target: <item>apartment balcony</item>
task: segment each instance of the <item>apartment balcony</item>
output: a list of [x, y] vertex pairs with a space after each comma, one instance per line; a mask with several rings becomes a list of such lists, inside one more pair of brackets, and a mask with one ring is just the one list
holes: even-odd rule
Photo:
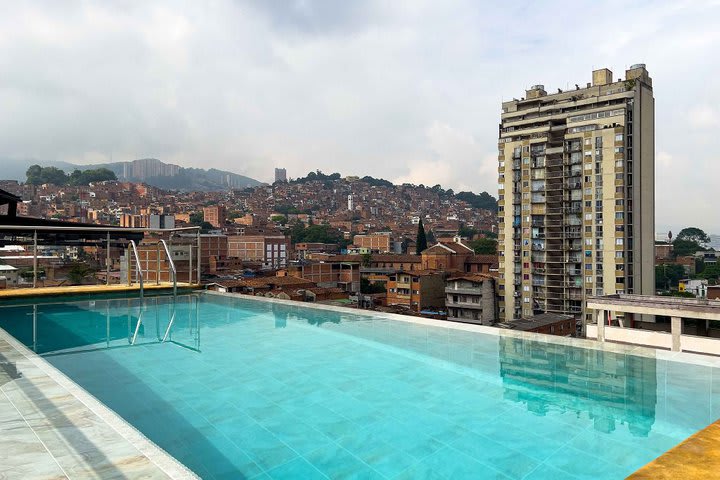
[[546, 285], [545, 280], [544, 278], [533, 278], [532, 283], [533, 286], [544, 286]]
[[478, 310], [482, 311], [483, 307], [481, 303], [463, 302], [446, 302], [446, 308], [453, 307], [458, 308], [462, 308]]
[[577, 180], [570, 180], [566, 182], [566, 184], [567, 188], [574, 189], [578, 189], [582, 188], [582, 182], [581, 182]]
[[480, 297], [482, 296], [482, 292], [480, 288], [456, 288], [448, 287], [444, 289], [446, 294], [455, 295], [453, 294], [471, 295]]

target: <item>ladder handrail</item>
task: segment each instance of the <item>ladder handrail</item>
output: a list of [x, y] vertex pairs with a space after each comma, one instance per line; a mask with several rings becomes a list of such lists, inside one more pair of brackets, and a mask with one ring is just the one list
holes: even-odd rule
[[[172, 274], [173, 284], [173, 296], [176, 297], [177, 295], [177, 272], [176, 267], [170, 253], [169, 248], [165, 240], [161, 239], [160, 241], [164, 248], [167, 258], [169, 262]], [[159, 271], [158, 276], [159, 278]]]
[[[136, 265], [137, 277], [139, 277], [140, 289], [140, 298], [142, 299], [144, 296], [144, 278], [137, 248], [136, 244], [134, 240], [130, 240], [130, 244], [135, 257]], [[128, 272], [128, 276], [131, 274]]]
[[173, 302], [172, 313], [171, 318], [169, 322], [164, 335], [161, 341], [161, 343], [165, 342], [166, 341], [168, 337], [176, 316], [176, 311]]
[[143, 311], [142, 307], [141, 305], [140, 311], [135, 329], [130, 344], [134, 345], [136, 341], [142, 321]]

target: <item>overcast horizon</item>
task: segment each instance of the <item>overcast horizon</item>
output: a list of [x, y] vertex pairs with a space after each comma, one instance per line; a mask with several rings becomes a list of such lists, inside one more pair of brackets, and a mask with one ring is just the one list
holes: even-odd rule
[[0, 102], [0, 158], [29, 158], [85, 164], [153, 157], [180, 166], [224, 169], [269, 182], [276, 166], [286, 168], [290, 177], [303, 176], [312, 170], [373, 177], [497, 195], [497, 139], [501, 102], [523, 94], [530, 85], [543, 83], [549, 93], [591, 81], [591, 70], [608, 66], [618, 79], [632, 63], [645, 63], [653, 80], [656, 108], [656, 231], [696, 224], [709, 232], [720, 232], [720, 218], [714, 214], [712, 195], [720, 169], [713, 135], [720, 124], [720, 83], [714, 47], [720, 44], [720, 1], [642, 2], [504, 2], [501, 6], [470, 1], [438, 2], [220, 0], [209, 6], [202, 2], [45, 2], [5, 4], [0, 17]]

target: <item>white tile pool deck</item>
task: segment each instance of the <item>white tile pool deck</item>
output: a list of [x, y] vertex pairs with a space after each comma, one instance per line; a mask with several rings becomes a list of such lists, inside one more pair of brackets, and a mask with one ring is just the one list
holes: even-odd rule
[[9, 480], [60, 479], [112, 479], [117, 478], [140, 479], [194, 479], [198, 477], [159, 448], [113, 412], [40, 357], [0, 329], [0, 478]]
[[[151, 442], [134, 428], [46, 361], [0, 329], [0, 479], [105, 478], [197, 478], [192, 472]], [[400, 315], [361, 310], [355, 312], [360, 314], [448, 329], [519, 338], [530, 338], [536, 341], [609, 351], [720, 368], [720, 358], [680, 352], [672, 352], [628, 345], [601, 343], [591, 340], [575, 339]], [[354, 311], [347, 308], [316, 304], [299, 304], [293, 301], [253, 297], [242, 295], [243, 299], [349, 313]], [[238, 298], [237, 294], [207, 292], [208, 294]]]

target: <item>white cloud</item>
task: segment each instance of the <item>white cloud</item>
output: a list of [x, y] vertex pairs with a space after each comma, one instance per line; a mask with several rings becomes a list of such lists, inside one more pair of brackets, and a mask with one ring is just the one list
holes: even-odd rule
[[712, 61], [720, 37], [718, 1], [660, 1], [649, 5], [618, 0], [583, 4], [582, 13], [593, 21], [577, 21], [578, 2], [506, 2], [501, 5], [468, 0], [403, 2], [311, 0], [288, 2], [277, 0], [227, 0], [179, 3], [161, 0], [157, 2], [8, 2], [0, 19], [0, 157], [90, 162], [104, 157], [122, 160], [152, 156], [181, 164], [229, 169], [268, 181], [274, 166], [285, 166], [294, 177], [314, 169], [394, 179], [497, 194], [495, 156], [501, 100], [524, 95], [527, 86], [541, 82], [550, 91], [588, 82], [592, 68], [610, 67], [618, 78], [631, 63], [646, 63], [655, 85], [658, 162], [658, 187], [658, 225], [691, 222], [720, 233], [720, 219], [697, 207], [684, 212], [660, 197], [671, 191], [692, 192], [696, 204], [709, 204], [716, 187], [707, 179], [717, 178], [714, 133], [720, 114], [720, 63]]
[[715, 108], [709, 105], [699, 105], [689, 110], [687, 117], [689, 124], [695, 128], [708, 129], [720, 127], [720, 112]]
[[[484, 154], [483, 150], [473, 137], [468, 133], [454, 128], [446, 124], [436, 122], [426, 129], [426, 158], [411, 158], [406, 161], [406, 173], [394, 179], [395, 183], [407, 183], [422, 184], [429, 186], [440, 184], [446, 188], [451, 187], [458, 191], [469, 190], [473, 191], [488, 190], [494, 195], [497, 173], [497, 156]], [[480, 175], [484, 176], [482, 186], [474, 181]]]

